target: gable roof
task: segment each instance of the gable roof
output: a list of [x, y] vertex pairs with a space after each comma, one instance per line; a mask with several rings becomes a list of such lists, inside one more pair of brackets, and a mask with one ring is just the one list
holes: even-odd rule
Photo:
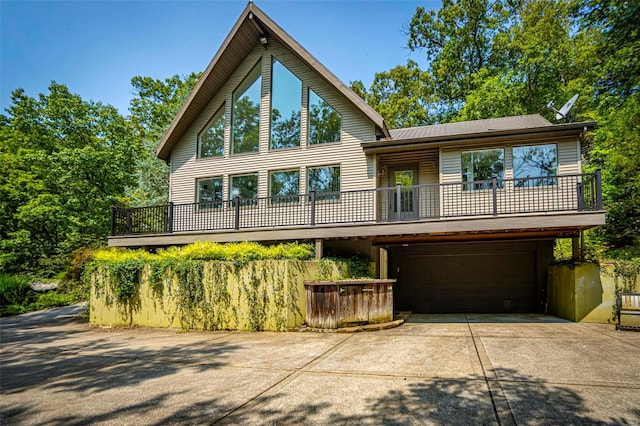
[[388, 138], [391, 136], [382, 117], [363, 100], [316, 59], [253, 3], [249, 2], [196, 85], [187, 98], [183, 106], [172, 122], [156, 149], [156, 155], [161, 159], [168, 161], [172, 149], [210, 101], [249, 53], [260, 41], [260, 37], [271, 36], [288, 49], [300, 60], [311, 69], [316, 72], [318, 76], [341, 95], [352, 105], [374, 123], [383, 136]]

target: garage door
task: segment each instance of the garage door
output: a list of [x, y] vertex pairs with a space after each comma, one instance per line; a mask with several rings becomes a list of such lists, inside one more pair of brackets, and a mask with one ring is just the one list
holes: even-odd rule
[[[396, 247], [391, 250], [390, 273], [397, 278], [398, 282], [394, 288], [395, 310], [405, 310], [417, 313], [488, 313], [511, 312], [535, 312], [538, 306], [539, 295], [538, 264], [540, 244], [533, 242], [494, 242], [490, 243], [467, 243], [416, 245], [405, 247]], [[548, 243], [544, 247], [550, 250]]]

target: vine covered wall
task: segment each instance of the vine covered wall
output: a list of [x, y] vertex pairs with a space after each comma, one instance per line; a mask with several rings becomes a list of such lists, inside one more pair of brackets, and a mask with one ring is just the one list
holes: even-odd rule
[[354, 278], [363, 275], [363, 265], [369, 264], [364, 259], [330, 259], [314, 260], [313, 246], [301, 244], [288, 244], [266, 247], [251, 243], [227, 244], [197, 243], [183, 248], [172, 248], [153, 254], [144, 251], [126, 250], [104, 250], [94, 254], [94, 259], [86, 269], [85, 278], [91, 283], [90, 322], [95, 325], [143, 326], [214, 330], [225, 329], [255, 331], [266, 330], [281, 331], [302, 325], [305, 317], [305, 297], [304, 280]]

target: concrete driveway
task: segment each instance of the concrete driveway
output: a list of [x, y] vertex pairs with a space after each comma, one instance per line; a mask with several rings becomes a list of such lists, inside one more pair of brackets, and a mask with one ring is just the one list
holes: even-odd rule
[[391, 330], [351, 334], [204, 332], [181, 332], [153, 329], [94, 329], [78, 317], [79, 308], [65, 308], [1, 320], [0, 424], [82, 424], [97, 423], [126, 424], [209, 423], [278, 424], [546, 424], [640, 424], [640, 332], [615, 333], [613, 325], [570, 323], [553, 317], [528, 315], [512, 316], [460, 315], [414, 316], [408, 323]]

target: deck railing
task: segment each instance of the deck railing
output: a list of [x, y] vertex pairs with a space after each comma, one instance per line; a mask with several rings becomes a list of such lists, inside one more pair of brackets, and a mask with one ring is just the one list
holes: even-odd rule
[[236, 230], [254, 228], [271, 228], [353, 223], [417, 220], [433, 220], [460, 217], [487, 216], [500, 216], [514, 214], [579, 211], [596, 211], [602, 209], [601, 176], [599, 170], [592, 174], [582, 174], [512, 179], [496, 179], [481, 181], [431, 184], [351, 191], [315, 193], [278, 197], [269, 197], [245, 199], [238, 197], [232, 200], [218, 200], [206, 203], [170, 204], [160, 206], [127, 208], [113, 207], [111, 213], [111, 235], [116, 236], [197, 231]]

